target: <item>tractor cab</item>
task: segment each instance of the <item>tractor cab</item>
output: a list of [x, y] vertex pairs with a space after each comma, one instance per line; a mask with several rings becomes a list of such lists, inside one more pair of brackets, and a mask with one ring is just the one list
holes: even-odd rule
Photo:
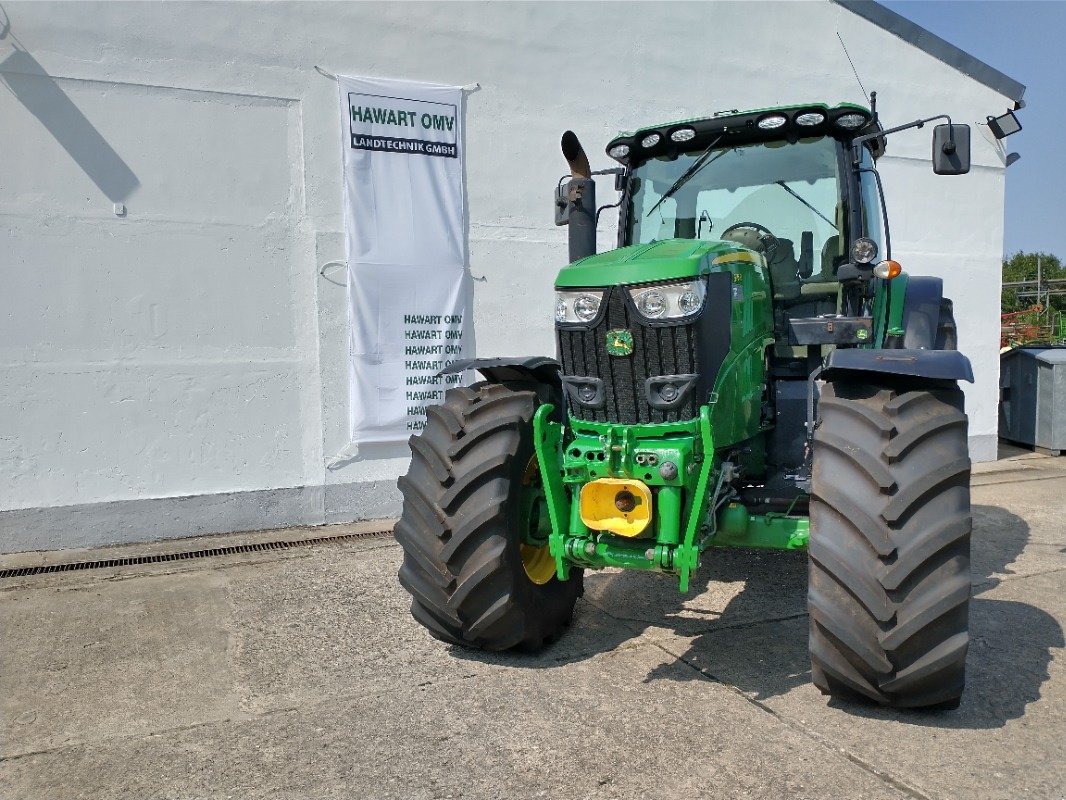
[[[887, 135], [933, 121], [921, 120], [885, 131], [878, 120], [875, 93], [871, 109], [848, 103], [836, 105], [814, 104], [718, 114], [643, 128], [614, 137], [605, 150], [622, 168], [592, 172], [573, 134], [564, 135], [563, 150], [571, 166], [572, 180], [557, 190], [557, 224], [569, 224], [572, 263], [595, 252], [594, 228], [595, 198], [593, 175], [615, 172], [619, 200], [618, 254], [624, 255], [628, 248], [671, 240], [691, 240], [732, 245], [754, 254], [764, 269], [772, 308], [773, 358], [802, 378], [834, 347], [876, 347], [884, 345], [889, 326], [875, 326], [875, 304], [889, 305], [887, 282], [902, 271], [891, 259], [891, 241], [876, 160], [884, 153]], [[969, 170], [969, 128], [947, 123], [934, 131], [933, 168], [939, 174], [962, 174]], [[572, 282], [564, 268], [561, 284]]]
[[788, 319], [860, 312], [863, 307], [844, 309], [839, 268], [847, 262], [854, 242], [862, 238], [866, 247], [886, 257], [884, 215], [874, 161], [883, 151], [884, 139], [870, 138], [855, 153], [849, 143], [858, 136], [880, 132], [880, 126], [868, 110], [852, 105], [828, 106], [819, 105], [724, 115], [644, 129], [612, 141], [607, 153], [627, 166], [619, 232], [620, 247], [675, 238], [734, 242], [762, 256], [772, 290], [777, 338], [788, 339]]

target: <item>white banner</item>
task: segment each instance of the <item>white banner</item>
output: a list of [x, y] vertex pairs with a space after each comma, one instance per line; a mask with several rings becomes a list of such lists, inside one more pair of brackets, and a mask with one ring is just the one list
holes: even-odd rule
[[464, 178], [463, 95], [462, 88], [388, 79], [338, 76], [342, 114], [345, 232], [348, 273], [350, 336], [350, 426], [352, 443], [403, 441], [424, 426], [426, 406], [441, 401], [447, 387], [457, 384], [459, 376], [437, 377], [438, 370], [459, 358], [472, 358], [471, 290], [466, 266], [467, 254]]

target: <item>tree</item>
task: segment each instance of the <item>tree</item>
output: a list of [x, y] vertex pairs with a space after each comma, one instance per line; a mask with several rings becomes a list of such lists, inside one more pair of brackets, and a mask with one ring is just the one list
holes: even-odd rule
[[[1002, 277], [1003, 283], [1021, 281], [1036, 281], [1038, 271], [1037, 260], [1039, 256], [1043, 280], [1056, 279], [1066, 279], [1066, 275], [1061, 261], [1057, 256], [1046, 253], [1027, 253], [1019, 251], [1009, 258], [1003, 260]], [[1003, 288], [1001, 302], [1002, 313], [1009, 313], [1028, 309], [1038, 302], [1033, 293], [1018, 297], [1018, 290], [1014, 288]], [[1050, 298], [1050, 307], [1058, 311], [1066, 311], [1066, 294], [1052, 294]]]

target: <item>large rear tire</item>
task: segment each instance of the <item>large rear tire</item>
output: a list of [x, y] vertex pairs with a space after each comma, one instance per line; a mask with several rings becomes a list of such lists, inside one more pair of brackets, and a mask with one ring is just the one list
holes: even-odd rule
[[820, 421], [814, 438], [809, 575], [810, 649], [813, 681], [823, 693], [867, 700], [899, 708], [957, 708], [963, 691], [968, 638], [971, 515], [969, 491], [970, 466], [962, 392], [956, 386], [836, 381], [823, 387], [819, 405]]
[[403, 496], [403, 511], [394, 533], [405, 554], [399, 573], [400, 584], [412, 595], [412, 616], [436, 638], [453, 644], [495, 651], [517, 648], [531, 652], [558, 638], [572, 617], [575, 602], [582, 590], [582, 571], [572, 569], [569, 581], [558, 581], [546, 546], [531, 546], [529, 533], [543, 535], [546, 523], [533, 446], [532, 418], [538, 404], [537, 393], [488, 383], [450, 390], [442, 404], [428, 408], [426, 428], [410, 440], [412, 459], [408, 473], [397, 482]]

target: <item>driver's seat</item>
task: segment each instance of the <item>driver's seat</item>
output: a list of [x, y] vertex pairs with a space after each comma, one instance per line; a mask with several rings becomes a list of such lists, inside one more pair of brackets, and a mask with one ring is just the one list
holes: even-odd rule
[[811, 279], [818, 281], [837, 281], [836, 272], [839, 267], [842, 257], [839, 252], [840, 244], [840, 235], [833, 235], [827, 239], [822, 249], [820, 261], [820, 275]]
[[786, 304], [800, 296], [800, 281], [797, 274], [798, 264], [795, 258], [794, 241], [778, 237], [776, 250], [767, 265], [769, 269], [772, 283], [773, 299], [777, 302], [782, 302]]

